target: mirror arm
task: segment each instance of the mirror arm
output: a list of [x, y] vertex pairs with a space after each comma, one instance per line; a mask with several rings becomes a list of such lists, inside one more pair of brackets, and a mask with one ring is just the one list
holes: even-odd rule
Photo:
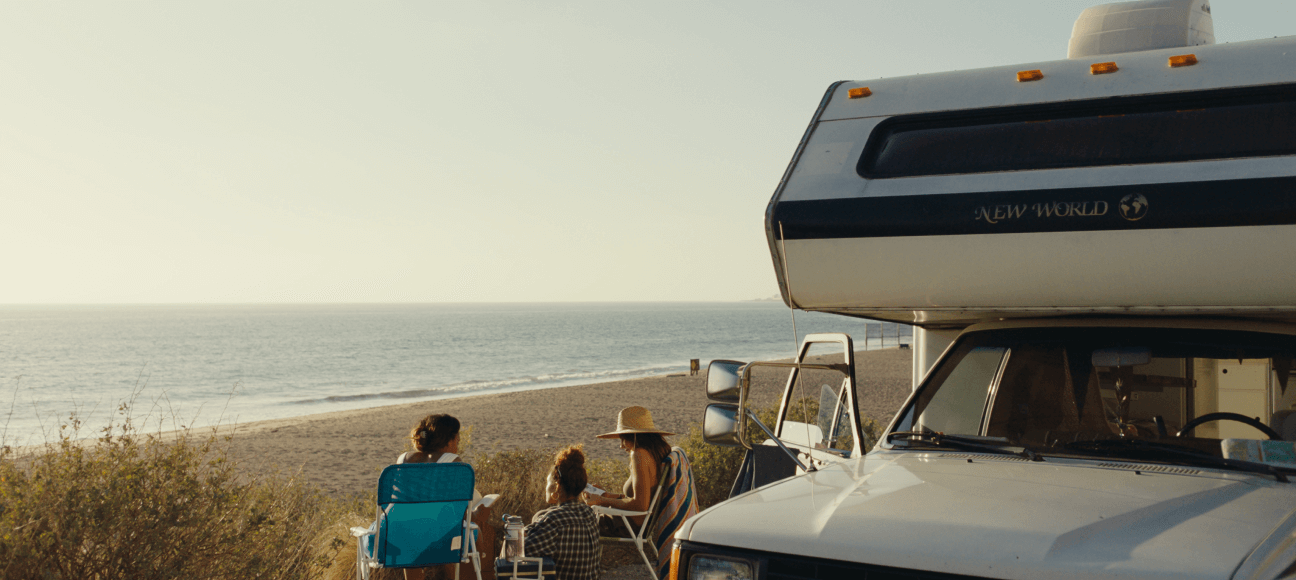
[[750, 450], [751, 446], [746, 435], [746, 422], [744, 419], [748, 412], [746, 405], [750, 386], [751, 363], [744, 366], [739, 385], [739, 395], [737, 419], [737, 432], [738, 440], [744, 448]]
[[[784, 451], [801, 470], [805, 472], [816, 471], [813, 467], [808, 467], [800, 461], [797, 452], [793, 451], [784, 444], [770, 429], [757, 419], [754, 413], [748, 410], [746, 411], [748, 418], [765, 432], [769, 439], [775, 442], [778, 447]], [[743, 438], [743, 442], [750, 448], [750, 444]]]

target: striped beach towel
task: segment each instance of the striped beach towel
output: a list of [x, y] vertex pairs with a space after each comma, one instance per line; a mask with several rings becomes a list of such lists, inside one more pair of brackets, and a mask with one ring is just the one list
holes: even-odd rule
[[670, 560], [670, 553], [675, 533], [686, 519], [698, 513], [698, 499], [690, 464], [684, 451], [678, 447], [674, 447], [663, 463], [661, 472], [662, 482], [661, 496], [658, 501], [658, 512], [652, 523], [651, 538], [658, 551], [657, 578], [666, 578]]

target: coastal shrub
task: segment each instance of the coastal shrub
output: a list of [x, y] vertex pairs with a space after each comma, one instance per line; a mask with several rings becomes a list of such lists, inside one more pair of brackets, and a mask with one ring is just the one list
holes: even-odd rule
[[615, 493], [620, 493], [624, 482], [629, 478], [628, 459], [603, 459], [589, 461], [586, 466], [589, 482], [605, 490]]
[[[499, 452], [481, 455], [467, 455], [466, 459], [473, 465], [476, 475], [477, 488], [482, 494], [498, 493], [501, 497], [493, 507], [494, 518], [492, 525], [502, 528], [502, 516], [506, 514], [517, 515], [529, 522], [534, 513], [545, 508], [544, 491], [545, 478], [553, 463], [553, 459], [559, 447], [544, 449], [529, 449]], [[628, 476], [626, 463], [613, 460], [589, 460], [585, 463], [590, 482], [601, 487], [611, 486], [617, 489]]]
[[[530, 449], [482, 454], [466, 454], [465, 458], [475, 467], [477, 489], [484, 494], [498, 493], [501, 497], [492, 508], [491, 525], [497, 538], [502, 538], [502, 518], [504, 514], [517, 515], [529, 523], [535, 513], [547, 507], [544, 497], [544, 482], [559, 446], [546, 449]], [[586, 465], [590, 483], [606, 489], [618, 489], [628, 476], [628, 467], [624, 461], [588, 459]], [[601, 565], [602, 569], [633, 564], [640, 558], [632, 547], [604, 543]]]
[[703, 439], [701, 423], [693, 423], [684, 439], [677, 444], [685, 451], [689, 459], [698, 496], [700, 509], [704, 509], [728, 498], [745, 450], [739, 447], [725, 447], [709, 444]]
[[182, 431], [171, 437], [135, 433], [128, 420], [117, 428], [110, 425], [98, 439], [77, 441], [80, 421], [74, 416], [60, 427], [58, 441], [21, 454], [8, 447], [0, 449], [0, 578], [65, 580], [86, 578], [185, 579], [232, 578], [305, 579], [320, 577], [344, 542], [322, 539], [319, 532], [342, 515], [341, 505], [291, 476], [275, 473], [251, 475], [238, 471], [221, 438]]
[[[707, 443], [703, 440], [701, 423], [693, 423], [683, 441], [679, 443], [689, 457], [699, 497], [700, 508], [705, 509], [728, 498], [745, 453], [742, 447], [723, 447]], [[788, 420], [812, 423], [816, 422], [819, 404], [815, 398], [805, 397], [793, 403], [788, 412]], [[861, 416], [861, 424], [866, 440], [863, 448], [868, 451], [878, 439], [883, 427], [870, 417]], [[776, 422], [779, 406], [778, 402], [756, 410], [757, 419], [771, 428]], [[750, 426], [751, 439], [754, 444], [763, 443], [768, 437], [758, 427]], [[843, 441], [848, 446], [854, 443], [849, 433]]]
[[503, 514], [520, 516], [529, 523], [532, 515], [544, 507], [544, 493], [545, 477], [553, 461], [555, 449], [524, 449], [515, 451], [506, 451], [466, 458], [474, 467], [477, 489], [483, 494], [498, 493], [500, 497], [492, 508], [492, 525], [501, 530]]
[[[360, 495], [353, 496], [337, 502], [342, 512], [319, 531], [316, 541], [317, 550], [322, 554], [332, 554], [332, 558], [322, 569], [321, 580], [353, 580], [356, 576], [356, 556], [357, 540], [351, 535], [350, 528], [355, 527], [367, 528], [376, 516], [376, 490]], [[404, 580], [403, 569], [377, 568], [370, 571], [370, 579], [375, 580]]]

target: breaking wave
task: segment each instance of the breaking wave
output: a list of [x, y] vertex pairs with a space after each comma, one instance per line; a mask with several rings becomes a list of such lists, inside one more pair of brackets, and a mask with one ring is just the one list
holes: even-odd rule
[[498, 392], [506, 392], [565, 386], [571, 386], [659, 375], [688, 370], [684, 365], [661, 365], [630, 369], [561, 373], [493, 380], [473, 380], [452, 384], [391, 391], [338, 395], [289, 401], [288, 404], [344, 403], [384, 400], [439, 398]]

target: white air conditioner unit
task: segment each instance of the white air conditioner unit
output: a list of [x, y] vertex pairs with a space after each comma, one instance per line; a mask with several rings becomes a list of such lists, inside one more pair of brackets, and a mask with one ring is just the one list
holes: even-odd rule
[[1106, 55], [1167, 48], [1214, 44], [1213, 25], [1210, 10], [1209, 0], [1141, 0], [1100, 5], [1084, 10], [1075, 23], [1068, 50], [1068, 58], [1085, 58], [1097, 55]]

